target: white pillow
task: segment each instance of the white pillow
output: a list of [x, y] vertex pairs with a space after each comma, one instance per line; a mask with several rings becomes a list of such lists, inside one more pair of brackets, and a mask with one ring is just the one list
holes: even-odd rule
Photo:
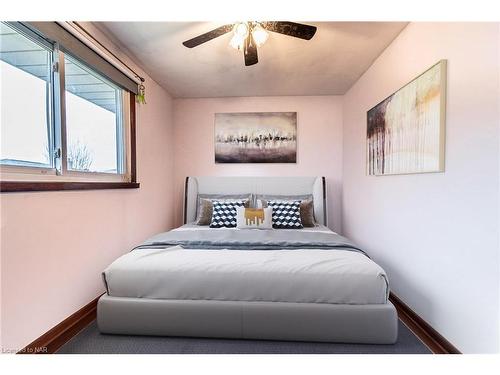
[[272, 229], [272, 207], [264, 208], [253, 208], [237, 207], [237, 216], [236, 214], [237, 222], [237, 228], [242, 229]]

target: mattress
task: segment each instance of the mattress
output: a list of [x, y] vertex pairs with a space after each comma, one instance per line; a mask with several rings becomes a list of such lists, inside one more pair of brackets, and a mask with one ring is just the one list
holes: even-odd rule
[[[386, 274], [382, 268], [362, 253], [343, 250], [296, 249], [292, 250], [227, 250], [193, 249], [172, 246], [159, 249], [138, 249], [124, 255], [111, 264], [103, 273], [108, 295], [115, 297], [180, 300], [253, 301], [307, 303], [350, 304], [387, 304], [389, 290]], [[199, 230], [214, 230], [186, 225], [176, 230], [184, 231]], [[313, 228], [302, 229], [299, 231], [329, 231], [326, 227], [320, 226]]]

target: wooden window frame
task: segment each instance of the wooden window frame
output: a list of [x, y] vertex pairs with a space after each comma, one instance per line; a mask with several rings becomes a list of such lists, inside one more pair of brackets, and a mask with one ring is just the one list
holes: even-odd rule
[[130, 92], [130, 108], [129, 106], [130, 114], [130, 181], [126, 182], [95, 182], [73, 181], [0, 181], [0, 192], [4, 193], [17, 192], [29, 192], [52, 191], [79, 190], [121, 189], [135, 189], [140, 187], [140, 183], [137, 182], [136, 159], [136, 108], [135, 95]]

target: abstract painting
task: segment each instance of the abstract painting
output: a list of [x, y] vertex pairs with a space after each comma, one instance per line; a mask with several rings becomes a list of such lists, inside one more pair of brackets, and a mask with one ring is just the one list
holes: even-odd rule
[[250, 112], [248, 113], [215, 113], [215, 163], [296, 163], [297, 135], [297, 112]]
[[372, 175], [406, 174], [444, 171], [445, 108], [446, 82], [446, 60], [441, 60], [405, 86], [368, 111], [367, 116], [367, 174]]

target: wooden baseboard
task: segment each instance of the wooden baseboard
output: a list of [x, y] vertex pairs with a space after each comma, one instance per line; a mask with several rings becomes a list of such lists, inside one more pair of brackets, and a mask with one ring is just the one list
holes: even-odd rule
[[53, 354], [62, 346], [89, 324], [96, 319], [97, 303], [99, 296], [76, 312], [61, 322], [44, 334], [29, 344], [16, 354]]
[[460, 354], [462, 353], [425, 321], [398, 297], [393, 293], [391, 291], [389, 299], [397, 309], [399, 318], [415, 335], [421, 339], [424, 344], [428, 346], [431, 351], [436, 354]]

